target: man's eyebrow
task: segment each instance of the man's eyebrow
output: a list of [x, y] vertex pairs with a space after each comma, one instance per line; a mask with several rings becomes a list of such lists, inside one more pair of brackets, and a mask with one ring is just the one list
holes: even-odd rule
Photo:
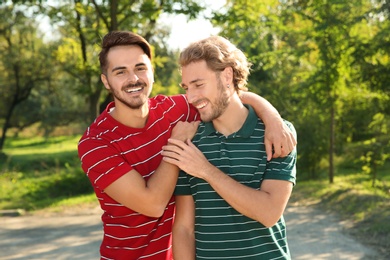
[[[126, 69], [126, 66], [117, 66], [119, 67], [114, 67], [112, 70], [112, 72], [119, 70]], [[137, 67], [146, 66], [146, 63], [138, 63], [134, 66]]]
[[[201, 79], [197, 78], [199, 79], [195, 79], [189, 82], [189, 85], [194, 84], [200, 81], [203, 81], [205, 79]], [[182, 83], [179, 84], [182, 88], [186, 86], [186, 84]]]
[[119, 67], [115, 67], [110, 71], [113, 72], [119, 70], [126, 69], [126, 67], [124, 66], [117, 66]]
[[138, 63], [134, 66], [136, 67], [143, 66], [147, 66], [146, 63]]

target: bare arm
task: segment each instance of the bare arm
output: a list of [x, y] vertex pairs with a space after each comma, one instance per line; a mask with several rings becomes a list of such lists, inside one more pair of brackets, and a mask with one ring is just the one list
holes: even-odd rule
[[185, 196], [176, 196], [176, 207], [175, 218], [173, 228], [173, 254], [175, 260], [195, 260], [195, 243], [194, 226], [195, 210], [193, 198], [190, 194]]
[[151, 178], [146, 182], [140, 174], [136, 170], [132, 170], [119, 178], [107, 187], [105, 191], [111, 198], [128, 208], [147, 216], [155, 217], [159, 217], [162, 215], [167, 204], [172, 195], [178, 175], [178, 169], [177, 167], [166, 162], [162, 162]]
[[259, 118], [261, 118], [264, 123], [266, 127], [265, 136], [265, 144], [267, 156], [268, 161], [273, 158], [282, 157], [286, 156], [293, 150], [297, 143], [296, 139], [290, 129], [284, 124], [282, 119], [280, 115], [276, 109], [265, 99], [258, 95], [251, 92], [241, 92], [240, 97], [243, 103], [246, 104], [251, 105], [254, 109]]
[[[147, 182], [136, 170], [132, 170], [119, 178], [107, 187], [105, 191], [108, 195], [116, 201], [127, 207], [144, 215], [155, 217], [160, 217], [163, 213], [167, 204], [173, 193], [177, 179], [179, 170], [176, 166], [166, 162], [162, 161], [159, 166]], [[190, 123], [186, 122], [178, 122], [172, 132], [172, 137], [181, 140], [185, 140], [193, 137], [200, 122], [194, 122]]]
[[292, 183], [287, 181], [279, 180], [264, 180], [259, 190], [251, 188], [241, 184], [230, 177], [208, 162], [201, 151], [188, 140], [187, 144], [181, 141], [169, 139], [169, 145], [163, 147], [163, 160], [176, 165], [189, 174], [196, 177], [201, 178], [208, 182], [218, 194], [234, 208], [242, 214], [259, 222], [268, 227], [274, 225], [280, 218], [286, 206], [292, 190]]

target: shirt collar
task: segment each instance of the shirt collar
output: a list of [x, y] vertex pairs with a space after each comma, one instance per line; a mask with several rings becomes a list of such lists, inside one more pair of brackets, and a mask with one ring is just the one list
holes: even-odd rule
[[[236, 137], [242, 137], [246, 138], [250, 136], [251, 136], [254, 131], [257, 124], [258, 117], [257, 116], [253, 109], [250, 105], [244, 105], [249, 111], [248, 115], [243, 125], [237, 132], [229, 136]], [[204, 131], [205, 135], [217, 134], [217, 132], [214, 127], [212, 123], [213, 122], [208, 122], [204, 123], [205, 127]]]

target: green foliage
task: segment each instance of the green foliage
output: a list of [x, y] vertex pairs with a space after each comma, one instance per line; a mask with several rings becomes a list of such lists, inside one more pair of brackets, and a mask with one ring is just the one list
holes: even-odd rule
[[1, 161], [0, 186], [0, 208], [4, 209], [17, 208], [21, 208], [27, 210], [34, 210], [47, 207], [62, 200], [84, 194], [91, 194], [93, 191], [88, 179], [81, 169], [79, 160], [77, 154], [77, 141], [79, 137], [64, 137], [54, 138], [46, 140], [42, 138], [24, 139], [13, 139], [8, 142], [6, 152], [8, 156], [5, 161]]
[[[374, 117], [369, 127], [374, 133], [374, 137], [364, 142], [363, 154], [360, 158], [363, 163], [362, 167], [363, 171], [371, 176], [372, 180], [372, 186], [376, 185], [377, 174], [377, 170], [380, 166], [384, 165], [386, 161], [390, 158], [390, 139], [388, 135], [387, 136], [389, 125], [388, 120], [384, 114], [378, 113]], [[380, 136], [381, 133], [384, 136]]]
[[179, 84], [181, 81], [181, 76], [179, 72], [178, 61], [177, 63], [179, 53], [177, 51], [173, 51], [169, 49], [163, 45], [156, 44], [154, 49], [155, 49], [154, 67], [155, 71], [155, 83], [152, 92], [152, 96], [159, 94], [169, 95], [173, 95], [178, 94], [181, 90]]
[[7, 136], [6, 134], [10, 127], [25, 127], [39, 120], [38, 108], [33, 106], [18, 120], [13, 120], [15, 113], [25, 101], [30, 98], [32, 92], [41, 86], [46, 86], [50, 81], [52, 73], [51, 68], [50, 50], [51, 46], [45, 44], [39, 36], [36, 23], [22, 11], [22, 8], [18, 8], [12, 5], [0, 6], [0, 80], [0, 97], [1, 109], [0, 115], [4, 120], [2, 135], [0, 141], [0, 151], [3, 147], [4, 141]]

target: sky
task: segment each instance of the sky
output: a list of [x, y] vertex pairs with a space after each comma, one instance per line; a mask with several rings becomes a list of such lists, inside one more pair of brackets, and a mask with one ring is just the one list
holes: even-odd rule
[[[169, 40], [169, 45], [174, 49], [183, 49], [192, 42], [205, 38], [211, 35], [216, 35], [219, 31], [218, 29], [213, 27], [209, 21], [202, 18], [199, 18], [195, 20], [188, 21], [185, 15], [168, 16], [164, 15], [161, 21], [171, 27], [171, 34]], [[206, 12], [211, 12], [214, 10], [219, 10], [225, 4], [226, 0], [217, 0], [209, 1], [203, 0], [208, 4], [205, 4], [211, 8]]]

